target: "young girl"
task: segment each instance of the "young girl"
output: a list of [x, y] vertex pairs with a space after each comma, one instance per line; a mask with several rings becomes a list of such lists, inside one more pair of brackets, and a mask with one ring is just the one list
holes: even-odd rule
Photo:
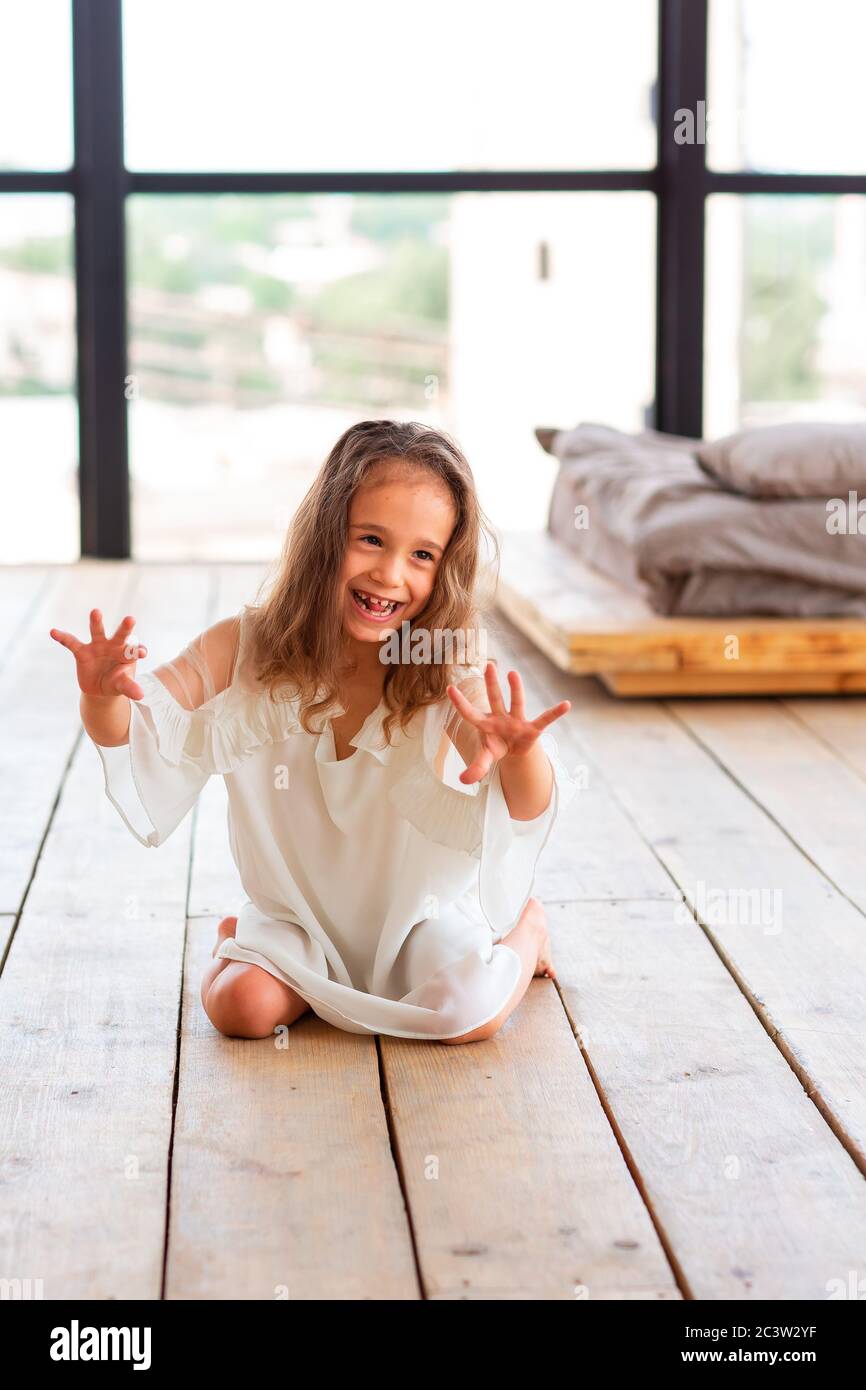
[[[479, 506], [469, 465], [449, 436], [420, 424], [377, 420], [358, 423], [341, 435], [293, 519], [270, 596], [203, 631], [173, 660], [135, 678], [136, 662], [147, 650], [131, 637], [135, 619], [128, 615], [108, 638], [98, 608], [90, 612], [90, 643], [53, 628], [50, 635], [75, 655], [83, 725], [102, 759], [106, 794], [143, 845], [160, 846], [189, 812], [211, 774], [223, 775], [228, 792], [230, 845], [247, 898], [238, 917], [224, 918], [200, 993], [205, 1011], [220, 1033], [260, 1039], [309, 1011], [351, 1032], [456, 1043], [489, 1038], [516, 1008], [534, 974], [553, 975], [544, 911], [531, 892], [536, 862], [560, 808], [576, 790], [545, 728], [571, 708], [565, 701], [530, 720], [518, 672], [509, 671], [510, 707], [506, 708], [494, 664], [449, 664], [448, 635], [473, 633], [481, 530], [491, 535]], [[416, 659], [425, 635], [442, 659]], [[422, 636], [411, 648], [384, 638]]]

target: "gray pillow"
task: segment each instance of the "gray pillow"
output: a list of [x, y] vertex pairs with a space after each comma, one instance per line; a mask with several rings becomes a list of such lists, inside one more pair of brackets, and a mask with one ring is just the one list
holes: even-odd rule
[[572, 429], [536, 428], [535, 435], [541, 447], [562, 461], [601, 451], [616, 449], [678, 448], [693, 455], [696, 446], [702, 441], [683, 436], [667, 434], [650, 429], [646, 429], [639, 433], [628, 433], [616, 428], [593, 422], [584, 422]]
[[614, 443], [629, 442], [632, 437], [612, 427], [594, 423], [582, 423], [572, 429], [562, 429], [538, 427], [535, 431], [536, 438], [545, 450], [561, 460], [570, 457], [577, 457], [601, 448], [610, 448]]
[[705, 442], [697, 449], [697, 458], [704, 469], [725, 486], [754, 497], [846, 497], [849, 490], [866, 492], [866, 424], [796, 423], [747, 429], [713, 442]]

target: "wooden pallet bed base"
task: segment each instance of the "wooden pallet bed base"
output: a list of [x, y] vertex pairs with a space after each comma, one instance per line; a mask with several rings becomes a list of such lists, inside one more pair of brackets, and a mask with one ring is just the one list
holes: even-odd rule
[[611, 692], [619, 696], [640, 696], [649, 697], [698, 695], [711, 696], [729, 695], [762, 696], [781, 694], [856, 694], [866, 692], [866, 671], [854, 673], [812, 672], [696, 673], [598, 672], [599, 677]]
[[823, 694], [863, 693], [866, 689], [866, 621], [841, 618], [795, 619], [754, 616], [723, 618], [663, 617], [636, 595], [588, 567], [548, 533], [511, 533], [504, 535], [496, 603], [509, 620], [565, 672], [597, 675], [612, 693], [622, 696]]

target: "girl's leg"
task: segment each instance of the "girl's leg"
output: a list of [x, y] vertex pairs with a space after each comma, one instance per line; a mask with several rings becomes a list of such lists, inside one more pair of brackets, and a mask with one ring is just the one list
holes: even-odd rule
[[495, 1018], [466, 1034], [439, 1040], [450, 1044], [463, 1043], [483, 1040], [494, 1035], [521, 1001], [533, 976], [547, 975], [551, 978], [556, 978], [551, 958], [549, 937], [544, 909], [541, 903], [535, 898], [530, 898], [516, 926], [502, 939], [501, 944], [511, 947], [520, 957], [522, 967], [519, 979], [512, 995], [500, 1013]]
[[[204, 975], [201, 992], [203, 1007], [210, 1020], [219, 1031], [228, 1036], [248, 1038], [259, 1038], [272, 1035], [277, 1026], [289, 1026], [310, 1009], [309, 1004], [288, 985], [257, 965], [223, 958], [213, 962]], [[237, 918], [226, 918], [220, 923], [215, 951], [226, 936], [234, 936]]]

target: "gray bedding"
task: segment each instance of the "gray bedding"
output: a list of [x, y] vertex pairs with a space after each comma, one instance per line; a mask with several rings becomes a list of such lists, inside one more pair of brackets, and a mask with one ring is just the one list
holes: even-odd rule
[[663, 614], [721, 616], [756, 614], [803, 617], [840, 616], [866, 619], [866, 535], [829, 533], [827, 497], [755, 498], [727, 489], [700, 467], [695, 454], [701, 442], [648, 431], [636, 437], [593, 424], [555, 433], [550, 448], [561, 461], [547, 519], [550, 532], [589, 564], [643, 596], [654, 609]]

